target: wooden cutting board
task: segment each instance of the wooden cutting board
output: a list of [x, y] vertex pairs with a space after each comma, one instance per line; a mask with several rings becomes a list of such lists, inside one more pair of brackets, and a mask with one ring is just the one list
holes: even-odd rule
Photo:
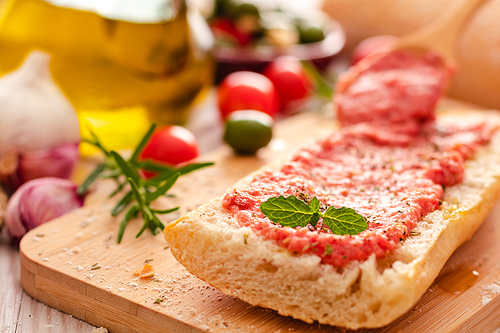
[[[189, 273], [173, 257], [161, 234], [153, 236], [146, 231], [139, 239], [134, 238], [142, 223], [138, 220], [130, 222], [121, 245], [116, 243], [117, 234], [120, 217], [112, 218], [109, 213], [114, 202], [106, 198], [113, 188], [111, 183], [102, 182], [87, 199], [84, 207], [30, 231], [23, 239], [20, 246], [21, 260], [21, 284], [28, 294], [53, 307], [97, 326], [103, 326], [114, 332], [346, 332], [338, 328], [316, 324], [309, 324], [278, 315], [275, 311], [253, 306], [223, 294]], [[434, 283], [414, 307], [390, 326], [375, 330], [361, 330], [367, 332], [491, 332], [500, 326], [500, 248], [500, 205], [498, 205], [471, 239], [460, 247], [449, 260]], [[181, 214], [224, 192], [234, 182], [263, 165], [286, 154], [304, 140], [331, 130], [336, 126], [333, 119], [320, 113], [311, 112], [290, 118], [278, 124], [273, 142], [256, 157], [235, 157], [227, 147], [223, 147], [203, 157], [203, 161], [215, 161], [216, 165], [181, 178], [172, 190], [175, 198], [163, 198], [159, 205], [166, 208], [181, 205]], [[156, 273], [153, 278], [139, 279], [133, 271], [141, 268], [150, 259]], [[447, 101], [440, 108], [453, 109], [468, 108], [465, 104]], [[171, 214], [164, 217], [165, 223], [179, 216]]]

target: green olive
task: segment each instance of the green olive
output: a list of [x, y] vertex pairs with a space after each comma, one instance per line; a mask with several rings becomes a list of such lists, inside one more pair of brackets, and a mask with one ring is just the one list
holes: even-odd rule
[[301, 44], [318, 42], [324, 40], [325, 36], [325, 31], [327, 19], [323, 13], [315, 11], [304, 14], [303, 16], [295, 18], [295, 26], [299, 32]]
[[272, 138], [272, 127], [274, 122], [272, 117], [263, 112], [254, 110], [242, 110], [233, 112], [229, 115], [226, 121], [224, 137], [224, 141], [233, 148], [234, 151], [239, 154], [255, 154], [259, 149], [268, 145]]
[[323, 29], [320, 27], [312, 25], [308, 25], [310, 26], [303, 26], [299, 27], [300, 43], [304, 44], [308, 43], [312, 43], [321, 41], [325, 38], [325, 34]]
[[258, 7], [255, 5], [251, 3], [240, 3], [242, 4], [238, 4], [233, 7], [233, 15], [236, 17], [244, 16], [245, 15], [249, 15], [253, 16], [260, 17], [260, 13]]

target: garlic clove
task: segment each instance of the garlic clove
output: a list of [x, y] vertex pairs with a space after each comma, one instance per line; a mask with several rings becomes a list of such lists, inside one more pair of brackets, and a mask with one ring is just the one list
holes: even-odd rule
[[36, 178], [48, 177], [69, 178], [79, 157], [79, 143], [65, 143], [55, 148], [28, 152], [21, 154], [19, 158], [19, 165], [18, 174], [21, 181], [23, 183]]
[[30, 180], [38, 178], [47, 177], [69, 178], [79, 158], [79, 143], [66, 143], [54, 148], [28, 152], [16, 155], [12, 154], [7, 155], [2, 159], [0, 159], [0, 179], [7, 188], [12, 189], [16, 189], [22, 184]]
[[77, 194], [77, 185], [72, 181], [65, 179], [50, 177], [46, 177], [29, 181], [22, 185], [11, 197], [7, 205], [5, 221], [12, 239], [18, 241], [23, 237], [26, 232], [42, 224], [67, 213], [75, 209], [83, 206], [84, 197]]
[[0, 103], [2, 107], [0, 111], [0, 156], [4, 155], [8, 150], [22, 152], [50, 148], [64, 143], [80, 141], [79, 123], [74, 108], [51, 78], [49, 69], [50, 55], [39, 51], [30, 53], [20, 68], [0, 78]]
[[[7, 186], [15, 188], [25, 181], [34, 178], [34, 167], [29, 167], [31, 156], [45, 155], [47, 151], [52, 149], [71, 150], [70, 148], [59, 148], [70, 143], [72, 147], [80, 141], [80, 132], [78, 119], [74, 108], [51, 78], [49, 66], [50, 58], [48, 54], [38, 51], [30, 53], [20, 68], [0, 78], [0, 120], [0, 171], [0, 175], [3, 180], [7, 179]], [[68, 168], [72, 168], [75, 164], [68, 162], [68, 155], [75, 153], [69, 153], [59, 155], [63, 157], [63, 161], [56, 161], [53, 155], [41, 164], [38, 168], [37, 177], [50, 176], [68, 177], [70, 173]], [[28, 163], [28, 170], [22, 169]], [[12, 171], [18, 164], [19, 168]], [[53, 172], [55, 169], [64, 171]], [[47, 173], [41, 171], [52, 170]]]

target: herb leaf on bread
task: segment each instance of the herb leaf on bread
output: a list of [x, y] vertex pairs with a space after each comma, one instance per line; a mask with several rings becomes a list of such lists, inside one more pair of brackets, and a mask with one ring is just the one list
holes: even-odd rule
[[260, 209], [264, 215], [266, 215], [270, 220], [283, 226], [287, 226], [294, 227], [299, 226], [304, 227], [308, 224], [316, 225], [316, 224], [320, 217], [319, 212], [319, 202], [316, 197], [309, 205], [305, 202], [292, 195], [287, 197], [282, 196], [278, 197], [273, 197], [262, 203]]
[[330, 206], [327, 210], [323, 215], [323, 222], [331, 229], [334, 234], [343, 235], [355, 235], [364, 230], [367, 229], [368, 225], [363, 216], [357, 213], [354, 209], [345, 207], [337, 208]]
[[271, 197], [260, 205], [261, 212], [273, 222], [283, 226], [294, 227], [305, 227], [308, 223], [315, 227], [320, 218], [323, 217], [323, 223], [330, 228], [333, 233], [339, 235], [355, 235], [367, 229], [368, 225], [364, 217], [351, 208], [342, 207], [340, 208], [330, 207], [322, 214], [320, 210], [320, 203], [317, 197], [313, 197], [309, 204], [293, 195], [286, 197], [282, 196], [276, 197]]

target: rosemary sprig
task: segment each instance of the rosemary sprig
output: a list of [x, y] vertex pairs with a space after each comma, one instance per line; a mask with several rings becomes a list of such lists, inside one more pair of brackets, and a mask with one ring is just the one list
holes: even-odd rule
[[[121, 242], [127, 224], [141, 213], [145, 223], [135, 237], [139, 237], [147, 228], [156, 236], [158, 229], [163, 229], [164, 225], [159, 218], [158, 214], [166, 214], [176, 211], [179, 207], [162, 210], [152, 209], [149, 205], [161, 196], [167, 195], [168, 190], [172, 187], [180, 176], [214, 164], [210, 162], [189, 164], [178, 168], [159, 164], [150, 160], [138, 161], [139, 156], [153, 134], [156, 125], [152, 124], [127, 161], [117, 151], [108, 151], [103, 145], [95, 133], [90, 131], [92, 138], [84, 141], [98, 148], [105, 155], [104, 162], [100, 163], [80, 186], [77, 190], [79, 194], [85, 193], [99, 179], [113, 179], [118, 187], [109, 195], [112, 197], [121, 192], [129, 185], [129, 189], [111, 210], [111, 215], [116, 216], [126, 210], [119, 227], [117, 242]], [[141, 177], [138, 171], [140, 169], [158, 173], [155, 177], [146, 180]]]
[[302, 61], [302, 64], [305, 71], [308, 74], [312, 81], [317, 97], [329, 100], [333, 97], [334, 92], [333, 88], [334, 82], [330, 82], [316, 69], [315, 65], [308, 61]]

